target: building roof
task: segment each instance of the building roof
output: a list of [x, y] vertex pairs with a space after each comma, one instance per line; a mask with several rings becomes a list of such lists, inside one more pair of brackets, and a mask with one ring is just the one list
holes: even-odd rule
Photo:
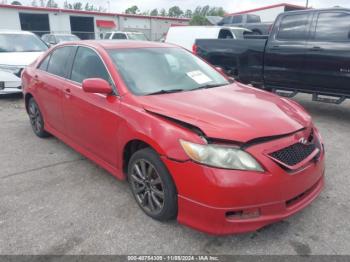
[[102, 12], [90, 11], [76, 10], [70, 9], [54, 8], [40, 7], [24, 6], [16, 5], [0, 4], [0, 9], [4, 8], [21, 10], [36, 11], [48, 12], [63, 13], [85, 14], [91, 15], [110, 16], [112, 17], [117, 16], [136, 18], [149, 18], [163, 20], [185, 21], [189, 21], [191, 19], [185, 18], [164, 17], [160, 16], [148, 16], [133, 14], [114, 13], [108, 12]]
[[227, 15], [245, 14], [260, 11], [274, 8], [281, 7], [288, 7], [298, 9], [304, 9], [307, 7], [303, 6], [297, 5], [286, 3], [281, 3], [279, 4], [271, 5], [257, 8], [243, 11], [232, 13]]

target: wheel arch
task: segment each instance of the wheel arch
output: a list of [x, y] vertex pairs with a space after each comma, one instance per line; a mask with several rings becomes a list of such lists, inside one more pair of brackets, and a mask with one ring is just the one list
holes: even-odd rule
[[30, 98], [33, 98], [33, 95], [30, 93], [26, 93], [24, 98], [25, 104], [25, 108], [28, 114], [28, 105]]

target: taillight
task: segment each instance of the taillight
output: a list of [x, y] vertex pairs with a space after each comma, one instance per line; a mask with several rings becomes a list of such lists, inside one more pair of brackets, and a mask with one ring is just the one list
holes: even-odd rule
[[193, 44], [192, 49], [193, 54], [197, 54], [197, 45], [195, 44]]

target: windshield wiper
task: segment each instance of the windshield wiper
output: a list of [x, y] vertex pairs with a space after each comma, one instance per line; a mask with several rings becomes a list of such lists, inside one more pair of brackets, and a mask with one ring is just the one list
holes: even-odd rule
[[206, 85], [201, 86], [188, 90], [190, 91], [202, 89], [206, 89], [218, 87], [228, 85], [226, 84], [208, 84]]
[[172, 89], [170, 90], [161, 90], [154, 92], [146, 94], [147, 95], [153, 95], [162, 94], [166, 94], [180, 92], [186, 91], [183, 89]]

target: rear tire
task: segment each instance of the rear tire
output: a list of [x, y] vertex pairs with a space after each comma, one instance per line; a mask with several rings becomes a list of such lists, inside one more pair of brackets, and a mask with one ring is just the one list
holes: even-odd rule
[[158, 221], [166, 221], [176, 217], [178, 208], [177, 205], [177, 193], [175, 185], [169, 172], [157, 153], [149, 147], [138, 151], [133, 154], [129, 162], [128, 169], [128, 178], [132, 193], [141, 209], [149, 216]]
[[28, 102], [28, 104], [27, 109], [33, 131], [37, 136], [41, 138], [45, 138], [50, 136], [50, 134], [44, 130], [44, 120], [41, 113], [38, 105], [34, 99], [35, 98], [31, 97]]

